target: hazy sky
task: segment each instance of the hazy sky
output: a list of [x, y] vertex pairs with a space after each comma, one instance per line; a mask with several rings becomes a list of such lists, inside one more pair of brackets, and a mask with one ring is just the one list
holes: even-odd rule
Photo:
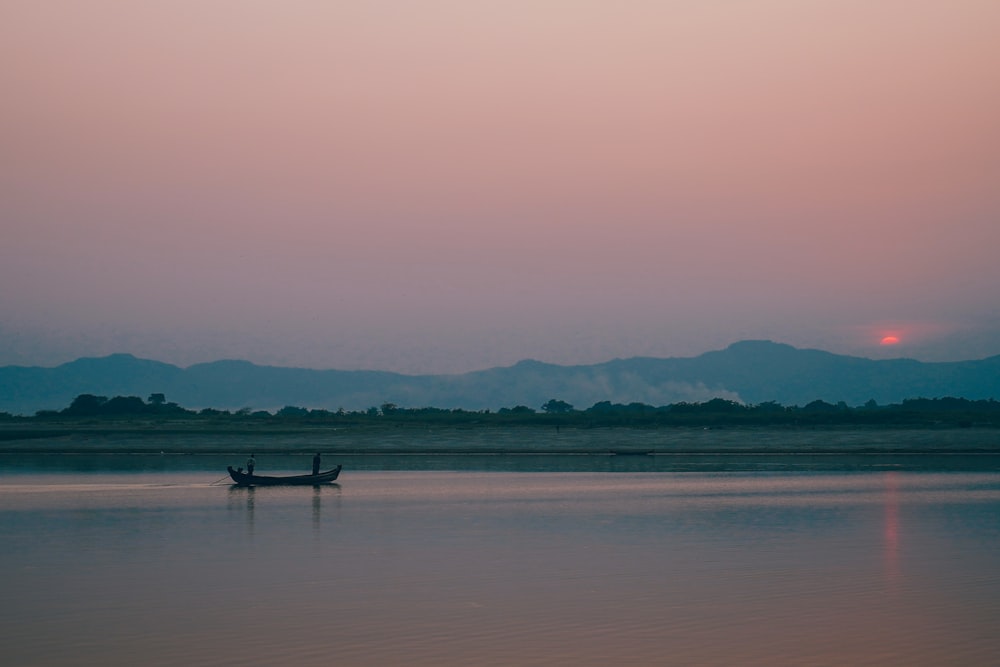
[[224, 358], [319, 368], [372, 368], [412, 372], [461, 372], [533, 358], [556, 363], [588, 363], [629, 356], [691, 356], [751, 337], [872, 357], [909, 356], [930, 361], [1000, 355], [1000, 5], [996, 0], [392, 0], [0, 0], [0, 365], [55, 365], [75, 358], [125, 352], [182, 365]]

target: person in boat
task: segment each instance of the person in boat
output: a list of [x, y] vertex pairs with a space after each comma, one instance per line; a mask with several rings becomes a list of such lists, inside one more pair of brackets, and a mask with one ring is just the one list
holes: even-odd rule
[[255, 456], [252, 452], [246, 463], [248, 475], [253, 475], [256, 462], [255, 461]]
[[321, 458], [319, 451], [314, 456], [312, 462], [312, 474], [315, 475], [319, 474]]

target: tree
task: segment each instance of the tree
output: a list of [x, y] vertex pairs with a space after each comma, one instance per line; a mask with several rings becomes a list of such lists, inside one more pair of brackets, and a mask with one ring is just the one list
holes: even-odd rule
[[118, 415], [141, 414], [147, 411], [147, 405], [138, 396], [115, 396], [100, 407], [103, 413]]
[[743, 405], [734, 401], [717, 397], [701, 404], [702, 412], [728, 413], [739, 412], [745, 409]]
[[80, 394], [71, 403], [69, 407], [63, 410], [63, 414], [72, 415], [89, 416], [99, 414], [103, 405], [108, 401], [108, 397], [89, 394]]
[[529, 407], [522, 405], [518, 405], [512, 408], [500, 408], [498, 412], [500, 414], [534, 414], [535, 410]]
[[839, 409], [834, 405], [820, 399], [818, 399], [809, 403], [803, 407], [803, 411], [808, 412], [819, 412], [826, 413], [835, 412]]
[[147, 400], [148, 403], [154, 406], [162, 406], [166, 401], [165, 394], [161, 393], [151, 393]]
[[564, 414], [573, 411], [573, 406], [565, 401], [555, 399], [551, 399], [541, 406], [541, 410], [549, 414]]

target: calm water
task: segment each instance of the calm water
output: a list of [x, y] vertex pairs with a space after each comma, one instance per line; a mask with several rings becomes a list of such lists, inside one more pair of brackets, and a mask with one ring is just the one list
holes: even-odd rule
[[97, 470], [80, 477], [52, 467], [0, 467], [0, 641], [4, 665], [666, 665], [997, 665], [1000, 641], [1000, 473], [867, 468], [668, 472], [381, 471], [345, 468], [338, 485], [328, 487], [239, 489], [210, 485], [221, 472], [213, 469]]

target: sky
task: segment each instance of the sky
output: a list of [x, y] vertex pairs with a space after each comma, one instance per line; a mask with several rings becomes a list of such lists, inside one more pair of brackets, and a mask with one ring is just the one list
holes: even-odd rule
[[910, 357], [932, 362], [1000, 355], [1000, 4], [994, 0], [530, 0], [0, 0], [0, 365], [52, 366], [81, 357], [123, 352], [180, 365], [236, 358], [269, 365], [453, 374], [534, 359], [563, 365], [635, 356], [693, 356], [749, 338], [874, 358]]

